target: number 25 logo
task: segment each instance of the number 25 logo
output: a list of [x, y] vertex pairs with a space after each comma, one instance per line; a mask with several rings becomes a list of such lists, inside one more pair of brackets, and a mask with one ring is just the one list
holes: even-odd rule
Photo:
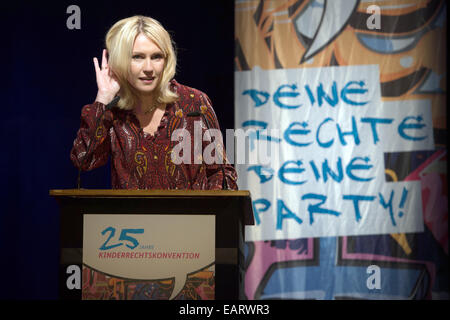
[[110, 249], [118, 247], [124, 244], [123, 242], [127, 241], [128, 242], [132, 244], [125, 244], [128, 248], [132, 249], [136, 248], [139, 244], [139, 242], [133, 237], [129, 236], [129, 234], [142, 234], [144, 233], [144, 229], [122, 229], [119, 236], [118, 243], [112, 244], [108, 244], [112, 238], [114, 238], [116, 231], [116, 229], [112, 227], [108, 227], [102, 231], [101, 234], [104, 235], [109, 232], [109, 235], [107, 239], [99, 249], [102, 250], [110, 250]]

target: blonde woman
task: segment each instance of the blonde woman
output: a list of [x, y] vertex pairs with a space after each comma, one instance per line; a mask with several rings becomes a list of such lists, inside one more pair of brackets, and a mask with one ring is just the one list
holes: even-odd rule
[[[70, 156], [72, 163], [80, 169], [87, 171], [104, 165], [111, 155], [111, 173], [112, 189], [222, 189], [224, 184], [231, 189], [237, 189], [236, 172], [230, 164], [212, 163], [208, 164], [201, 160], [203, 153], [195, 152], [194, 130], [200, 128], [202, 151], [208, 145], [202, 138], [207, 128], [220, 129], [209, 98], [205, 93], [178, 83], [174, 78], [176, 67], [176, 55], [173, 42], [169, 34], [159, 22], [152, 18], [141, 16], [133, 16], [119, 21], [112, 26], [106, 36], [106, 48], [103, 52], [101, 65], [97, 58], [93, 59], [98, 90], [95, 102], [84, 106], [81, 113], [81, 123]], [[190, 142], [192, 154], [186, 158], [189, 152], [186, 148], [180, 153], [176, 146], [181, 140], [185, 143]], [[184, 133], [182, 139], [173, 139], [172, 135], [176, 132]], [[174, 153], [185, 160], [180, 163], [174, 160]], [[118, 97], [120, 98], [113, 109], [109, 107]]]

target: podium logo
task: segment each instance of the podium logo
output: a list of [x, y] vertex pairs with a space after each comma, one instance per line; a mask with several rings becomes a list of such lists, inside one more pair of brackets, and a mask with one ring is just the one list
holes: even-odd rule
[[102, 231], [101, 234], [104, 235], [108, 234], [106, 241], [102, 245], [99, 249], [100, 250], [104, 251], [119, 247], [123, 245], [127, 247], [132, 250], [139, 246], [139, 242], [136, 238], [131, 236], [133, 234], [144, 234], [144, 228], [134, 229], [127, 229], [125, 228], [121, 229], [118, 239], [116, 239], [116, 228], [109, 226]]
[[184, 287], [189, 274], [205, 269], [214, 274], [215, 248], [215, 215], [149, 214], [85, 214], [83, 218], [83, 265], [106, 275], [117, 278], [145, 281], [168, 279], [174, 279], [173, 288], [170, 299], [175, 298]]

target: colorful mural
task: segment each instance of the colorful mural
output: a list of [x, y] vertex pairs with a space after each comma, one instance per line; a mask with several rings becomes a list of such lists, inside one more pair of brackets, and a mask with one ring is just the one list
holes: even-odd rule
[[377, 235], [307, 238], [277, 240], [246, 242], [246, 271], [245, 288], [248, 299], [448, 299], [448, 197], [447, 174], [446, 73], [446, 2], [442, 0], [398, 0], [374, 1], [340, 0], [327, 1], [309, 0], [235, 1], [235, 72], [246, 71], [258, 67], [264, 70], [362, 65], [378, 65], [380, 75], [381, 99], [387, 101], [429, 99], [431, 104], [435, 150], [385, 153], [384, 158], [386, 181], [421, 181], [424, 232]]

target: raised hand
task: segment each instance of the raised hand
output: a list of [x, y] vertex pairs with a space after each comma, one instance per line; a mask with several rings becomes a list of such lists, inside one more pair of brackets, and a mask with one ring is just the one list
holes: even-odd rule
[[115, 96], [120, 90], [120, 84], [116, 79], [112, 71], [109, 67], [106, 55], [106, 49], [103, 49], [102, 65], [100, 69], [98, 61], [96, 57], [93, 58], [96, 74], [96, 80], [98, 88], [97, 96], [95, 101], [101, 102], [105, 105], [112, 101]]

